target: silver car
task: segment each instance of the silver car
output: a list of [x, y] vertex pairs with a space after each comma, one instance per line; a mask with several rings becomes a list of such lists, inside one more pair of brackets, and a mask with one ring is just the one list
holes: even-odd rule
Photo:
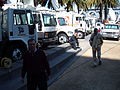
[[106, 24], [105, 23], [104, 28], [101, 33], [104, 39], [105, 38], [115, 38], [119, 41], [120, 36], [120, 32], [119, 25], [113, 24]]

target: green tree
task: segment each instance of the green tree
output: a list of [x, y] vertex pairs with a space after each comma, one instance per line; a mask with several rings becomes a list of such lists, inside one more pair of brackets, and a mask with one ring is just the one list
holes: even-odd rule
[[104, 12], [105, 10], [104, 14], [105, 18], [104, 16], [105, 21], [107, 19], [108, 9], [109, 8], [117, 7], [119, 4], [119, 0], [87, 0], [87, 3], [86, 4], [90, 7], [95, 6], [96, 8], [100, 8], [100, 18], [102, 21], [102, 11], [104, 6]]
[[119, 4], [119, 0], [105, 0], [104, 3], [104, 7], [105, 7], [104, 11], [104, 15], [105, 15], [104, 19], [107, 20], [108, 8], [113, 8], [118, 6]]
[[[66, 5], [67, 12], [68, 11], [73, 10], [73, 2], [75, 2], [77, 6], [78, 10], [79, 13], [79, 8], [81, 8], [85, 10], [87, 9], [87, 5], [85, 0], [58, 0], [58, 2], [61, 6]], [[37, 6], [39, 4], [41, 4], [41, 6], [45, 6], [48, 0], [34, 0], [34, 5]], [[52, 7], [53, 8], [51, 1], [52, 0], [49, 0], [48, 4], [48, 8]]]
[[103, 0], [87, 0], [86, 4], [87, 4], [88, 7], [93, 7], [94, 5], [95, 8], [99, 8], [100, 10], [99, 15], [100, 13], [100, 18], [102, 21], [102, 16], [103, 4]]
[[85, 10], [87, 10], [87, 5], [85, 0], [62, 0], [65, 5], [66, 3], [67, 7], [66, 6], [67, 11], [73, 10], [73, 2], [75, 2], [77, 6], [78, 12], [79, 14], [79, 9], [81, 8]]

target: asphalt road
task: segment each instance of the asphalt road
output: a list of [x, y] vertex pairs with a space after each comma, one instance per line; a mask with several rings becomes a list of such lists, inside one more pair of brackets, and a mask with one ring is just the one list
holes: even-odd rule
[[[120, 90], [120, 41], [110, 40], [104, 40], [104, 43], [102, 47], [102, 60], [103, 62], [101, 66], [98, 66], [94, 68], [92, 66], [93, 61], [92, 57], [91, 48], [90, 48], [83, 54], [77, 54], [81, 57], [73, 63], [59, 78], [59, 79], [50, 86], [49, 86], [48, 90]], [[82, 52], [87, 47], [89, 47], [88, 38], [86, 39], [80, 40], [81, 45], [83, 49]]]

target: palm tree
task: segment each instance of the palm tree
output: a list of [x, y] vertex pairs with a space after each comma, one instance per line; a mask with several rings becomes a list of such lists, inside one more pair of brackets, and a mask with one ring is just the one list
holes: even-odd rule
[[87, 10], [87, 8], [86, 1], [84, 0], [62, 0], [62, 3], [66, 4], [68, 6], [66, 7], [67, 11], [72, 10], [73, 10], [73, 2], [75, 2], [77, 6], [78, 12], [79, 14], [79, 9], [81, 8], [85, 10]]
[[82, 8], [83, 10], [87, 10], [88, 8], [86, 2], [87, 1], [81, 0], [75, 0], [72, 2], [75, 2], [77, 6], [78, 12], [79, 14], [79, 9]]
[[96, 8], [100, 8], [100, 13], [99, 11], [100, 16], [100, 20], [102, 20], [102, 16], [103, 4], [103, 0], [87, 0], [86, 5], [87, 3], [88, 7], [93, 7], [94, 6]]
[[41, 4], [41, 6], [45, 6], [48, 0], [34, 0], [35, 6], [37, 4]]
[[119, 4], [119, 0], [87, 0], [87, 4], [89, 7], [96, 6], [94, 7], [99, 7], [100, 9], [100, 18], [102, 21], [102, 11], [104, 6], [105, 8], [105, 14], [104, 12], [105, 16], [105, 21], [107, 18], [107, 8], [110, 7], [108, 8], [113, 7], [111, 8], [118, 6]]
[[104, 1], [105, 7], [104, 12], [105, 10], [104, 14], [105, 16], [105, 20], [107, 20], [108, 9], [107, 11], [108, 8], [113, 8], [118, 6], [119, 4], [119, 0], [106, 0]]
[[[68, 11], [73, 10], [73, 2], [75, 2], [77, 6], [78, 10], [79, 13], [79, 8], [83, 8], [85, 11], [87, 8], [87, 6], [85, 0], [58, 0], [58, 2], [61, 6], [66, 5], [67, 12]], [[34, 5], [37, 6], [38, 4], [38, 3], [42, 5], [40, 6], [45, 6], [48, 0], [34, 0]], [[52, 7], [54, 9], [52, 5], [51, 0], [49, 0], [48, 4], [48, 8]]]

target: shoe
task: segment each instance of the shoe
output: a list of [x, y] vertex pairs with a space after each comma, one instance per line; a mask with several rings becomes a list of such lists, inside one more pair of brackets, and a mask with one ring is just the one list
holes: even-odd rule
[[93, 67], [97, 67], [97, 65], [93, 65]]
[[95, 68], [93, 67], [97, 67], [97, 63], [94, 62], [92, 67]]
[[82, 49], [82, 48], [78, 46], [77, 45], [77, 49], [83, 50]]
[[99, 61], [98, 65], [101, 65], [102, 63], [102, 61]]

